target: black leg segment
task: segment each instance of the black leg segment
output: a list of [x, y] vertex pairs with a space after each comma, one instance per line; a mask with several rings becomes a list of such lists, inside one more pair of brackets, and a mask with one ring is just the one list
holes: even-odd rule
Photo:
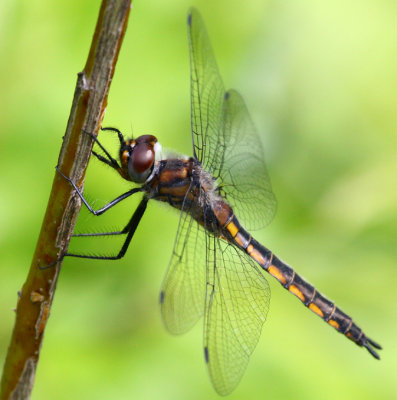
[[119, 231], [105, 232], [89, 233], [77, 234], [73, 234], [72, 237], [87, 237], [106, 236], [112, 236], [121, 235], [125, 234], [129, 232], [130, 228], [134, 223], [134, 218], [135, 212], [133, 216], [128, 223], [123, 229]]
[[104, 131], [109, 131], [116, 132], [118, 136], [119, 141], [121, 145], [125, 142], [123, 134], [118, 129], [111, 127], [101, 127], [101, 130]]
[[90, 259], [111, 260], [117, 260], [123, 258], [128, 248], [133, 236], [146, 209], [148, 200], [145, 196], [141, 201], [134, 213], [132, 217], [127, 225], [123, 230], [119, 232], [100, 234], [94, 234], [78, 235], [81, 236], [97, 236], [111, 234], [109, 235], [120, 234], [127, 234], [126, 238], [120, 250], [117, 255], [113, 256], [96, 256], [79, 254], [69, 253], [64, 254], [61, 258], [67, 256]]
[[106, 155], [107, 159], [94, 151], [92, 151], [92, 152], [100, 161], [105, 163], [115, 169], [119, 171], [120, 167], [117, 161], [110, 154], [100, 142], [96, 136], [90, 132], [83, 130], [83, 132], [90, 136], [98, 145]]
[[57, 166], [56, 169], [65, 179], [69, 181], [74, 188], [81, 199], [91, 213], [97, 216], [102, 214], [121, 201], [137, 192], [141, 192], [143, 190], [140, 188], [134, 188], [130, 190], [119, 196], [115, 199], [100, 209], [98, 210], [94, 210], [89, 204], [79, 189], [73, 181], [62, 173]]

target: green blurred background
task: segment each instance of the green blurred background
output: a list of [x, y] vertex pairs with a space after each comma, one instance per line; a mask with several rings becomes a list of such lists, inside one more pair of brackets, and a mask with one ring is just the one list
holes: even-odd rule
[[[278, 212], [272, 224], [255, 236], [293, 267], [355, 319], [368, 335], [385, 346], [380, 363], [325, 324], [271, 278], [272, 298], [268, 321], [242, 381], [230, 398], [305, 399], [397, 399], [396, 227], [397, 223], [397, 113], [397, 7], [394, 1], [350, 1], [213, 0], [191, 1], [135, 1], [110, 92], [104, 126], [116, 126], [127, 134], [154, 133], [165, 146], [190, 154], [189, 66], [185, 19], [188, 7], [194, 4], [203, 15], [226, 87], [235, 87], [243, 94], [261, 135], [274, 190], [278, 199]], [[161, 204], [150, 204], [126, 257], [118, 262], [65, 259], [44, 341], [32, 399], [216, 399], [203, 360], [201, 322], [187, 335], [174, 338], [162, 326], [158, 304], [158, 291], [170, 257], [178, 217], [177, 212]], [[3, 0], [0, 4], [0, 180], [1, 184], [0, 209], [0, 364], [4, 360], [14, 321], [13, 308], [29, 267], [46, 205], [75, 87], [76, 74], [84, 65], [100, 5], [100, 1], [21, 1]], [[129, 187], [109, 169], [92, 159], [86, 181], [86, 195], [99, 207]], [[122, 227], [138, 202], [132, 198], [98, 221], [83, 209], [76, 228], [80, 232]], [[90, 252], [111, 251], [115, 243], [100, 243], [81, 239], [72, 246]], [[115, 152], [118, 147], [106, 141]]]

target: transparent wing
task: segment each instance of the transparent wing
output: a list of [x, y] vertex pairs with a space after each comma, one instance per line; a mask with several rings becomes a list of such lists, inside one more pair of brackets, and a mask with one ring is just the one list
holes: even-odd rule
[[205, 303], [205, 287], [206, 277], [205, 254], [205, 233], [203, 228], [185, 212], [181, 212], [180, 221], [172, 255], [168, 269], [164, 280], [162, 286], [160, 298], [162, 318], [167, 329], [174, 334], [181, 334], [189, 330], [203, 314]]
[[270, 289], [266, 279], [251, 258], [237, 248], [217, 238], [207, 236], [210, 241], [207, 254], [208, 266], [208, 274], [204, 334], [205, 354], [211, 380], [217, 392], [222, 395], [227, 395], [236, 387], [245, 371], [250, 356], [256, 346], [269, 309]]
[[230, 90], [224, 95], [223, 112], [223, 122], [222, 126], [225, 145], [221, 162], [214, 166], [212, 174], [219, 179], [220, 187], [226, 200], [231, 204], [237, 214], [240, 221], [249, 229], [258, 229], [268, 224], [274, 216], [277, 205], [276, 199], [272, 191], [270, 180], [266, 169], [262, 145], [245, 103], [240, 94], [234, 90]]
[[206, 161], [217, 159], [217, 142], [224, 140], [219, 135], [222, 118], [222, 104], [225, 90], [222, 81], [205, 27], [199, 12], [195, 9], [191, 8], [188, 15], [188, 37], [190, 56], [191, 80], [191, 126], [194, 156], [207, 168]]
[[197, 10], [191, 8], [188, 18], [188, 33], [190, 54], [191, 76], [191, 125], [194, 155], [202, 164], [204, 168], [214, 176], [221, 185], [222, 193], [233, 208], [236, 214], [247, 229], [257, 229], [268, 224], [274, 215], [276, 207], [276, 201], [271, 189], [270, 181], [266, 170], [261, 142], [242, 98], [237, 92], [232, 90], [226, 93], [222, 81], [205, 27], [200, 15]]

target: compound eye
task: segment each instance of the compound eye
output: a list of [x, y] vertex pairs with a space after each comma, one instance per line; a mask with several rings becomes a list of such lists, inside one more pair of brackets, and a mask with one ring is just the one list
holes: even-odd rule
[[152, 145], [148, 143], [142, 143], [136, 145], [132, 153], [131, 159], [132, 161], [132, 167], [135, 172], [139, 174], [143, 173], [151, 167], [154, 161], [155, 157], [154, 149]]
[[129, 161], [128, 166], [128, 171], [130, 176], [134, 182], [138, 183], [142, 183], [146, 181], [152, 171], [155, 159], [155, 154], [154, 145], [157, 140], [154, 136], [149, 135], [145, 135], [138, 138], [135, 145], [132, 150]]

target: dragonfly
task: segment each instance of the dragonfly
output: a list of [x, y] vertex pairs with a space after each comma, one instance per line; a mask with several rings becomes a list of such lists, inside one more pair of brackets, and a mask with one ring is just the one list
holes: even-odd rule
[[273, 276], [288, 291], [294, 295], [315, 314], [359, 346], [366, 348], [373, 357], [380, 359], [376, 349], [381, 349], [380, 345], [368, 337], [350, 317], [268, 249], [254, 239], [250, 232], [268, 224], [275, 214], [276, 202], [265, 165], [261, 141], [241, 95], [235, 90], [225, 90], [202, 18], [195, 8], [189, 10], [187, 21], [191, 79], [191, 132], [193, 147], [193, 157], [166, 155], [155, 135], [144, 135], [127, 140], [117, 128], [101, 128], [116, 134], [120, 143], [119, 162], [113, 158], [96, 137], [91, 135], [104, 154], [93, 151], [94, 156], [117, 171], [121, 177], [138, 185], [121, 195], [99, 210], [94, 210], [75, 183], [59, 171], [72, 185], [88, 209], [95, 215], [100, 215], [133, 194], [142, 193], [142, 199], [125, 228], [116, 232], [78, 234], [73, 236], [126, 235], [118, 254], [111, 256], [90, 255], [67, 253], [62, 256], [113, 260], [124, 257], [150, 199], [165, 202], [180, 212], [179, 222], [171, 259], [161, 288], [160, 299], [161, 312], [165, 327], [173, 334], [182, 334], [192, 328], [200, 318], [204, 317], [204, 356], [212, 384], [219, 395], [227, 395], [235, 389], [243, 375], [251, 355], [257, 344], [269, 310], [270, 290], [264, 271]]

